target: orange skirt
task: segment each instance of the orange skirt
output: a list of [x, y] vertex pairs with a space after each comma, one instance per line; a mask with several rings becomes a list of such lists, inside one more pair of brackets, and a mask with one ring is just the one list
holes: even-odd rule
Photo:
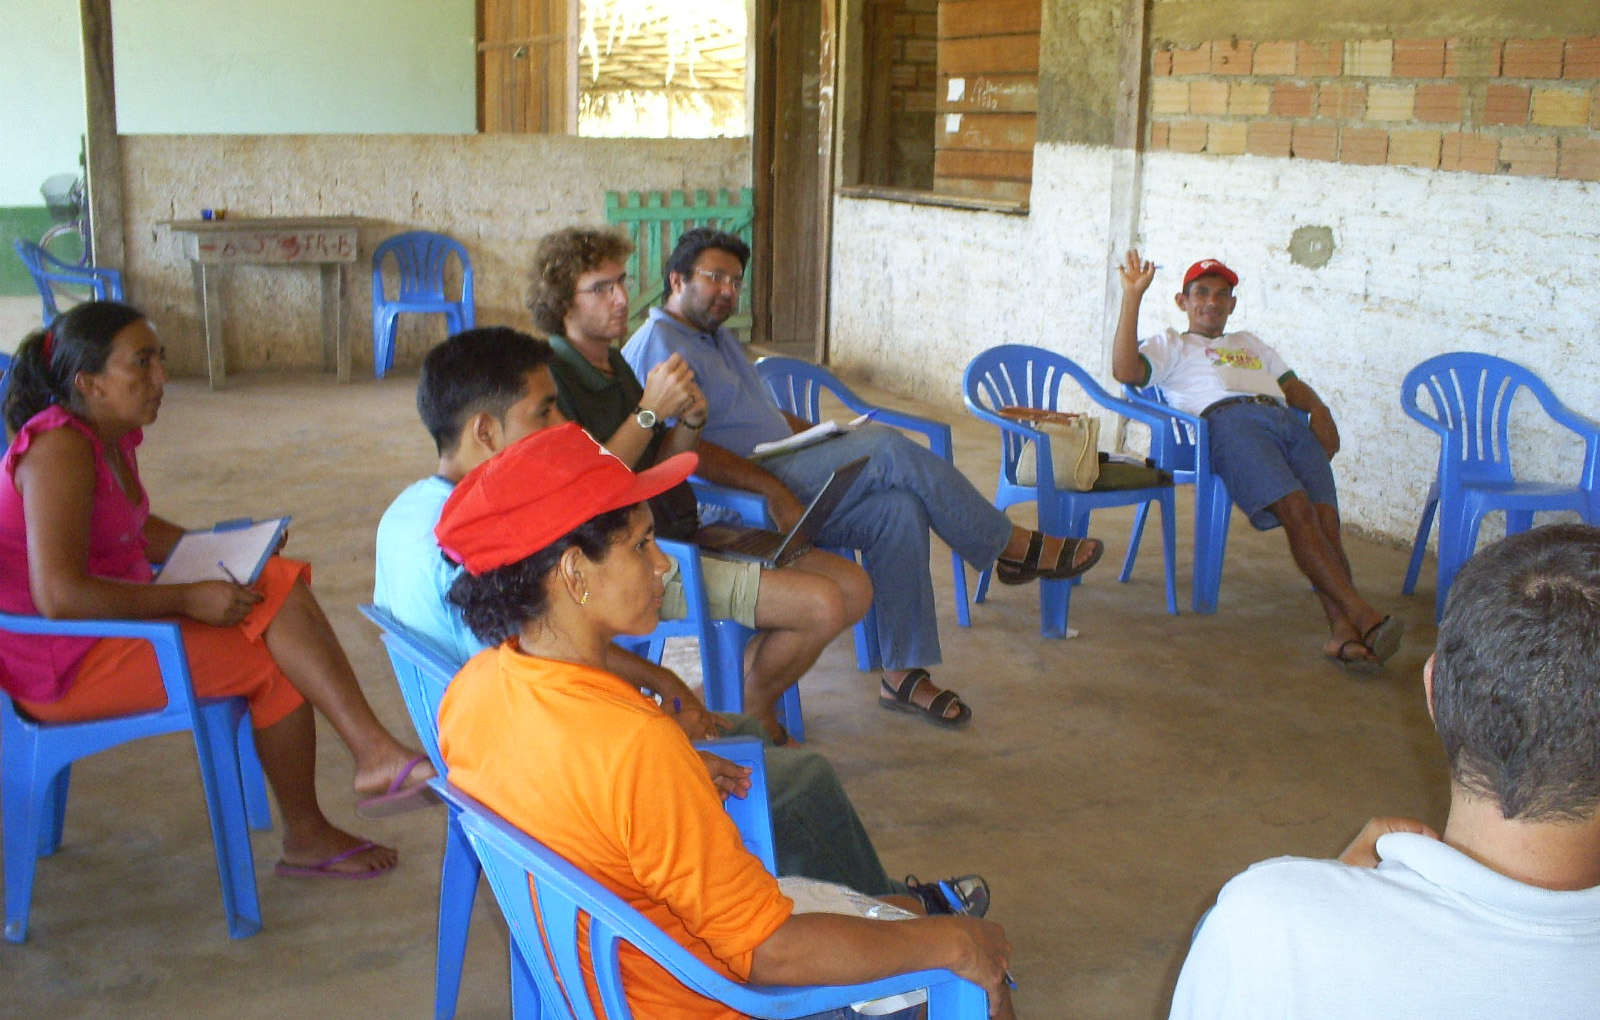
[[[262, 637], [297, 583], [310, 581], [310, 566], [304, 562], [271, 557], [254, 587], [263, 597], [242, 622], [231, 627], [218, 627], [188, 618], [178, 618], [196, 697], [209, 698], [242, 696], [248, 700], [254, 728], [261, 729], [280, 721], [305, 702], [303, 697], [280, 670]], [[62, 698], [47, 702], [16, 700], [29, 716], [44, 722], [70, 722], [147, 712], [162, 708], [168, 700], [155, 652], [147, 640], [131, 638], [103, 638], [94, 644], [79, 665], [76, 674]]]

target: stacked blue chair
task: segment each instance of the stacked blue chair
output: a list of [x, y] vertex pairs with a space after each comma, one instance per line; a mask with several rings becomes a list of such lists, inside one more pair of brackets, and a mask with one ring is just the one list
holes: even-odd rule
[[[658, 929], [642, 915], [575, 866], [448, 783], [434, 780], [434, 789], [460, 813], [462, 826], [482, 862], [522, 958], [530, 962], [546, 1007], [545, 1020], [620, 1020], [633, 1016], [625, 1000], [618, 954], [623, 941], [649, 956], [688, 988], [722, 1003], [742, 1016], [787, 1020], [835, 1010], [855, 1002], [926, 988], [928, 997], [927, 1020], [984, 1020], [988, 1015], [985, 991], [947, 971], [919, 971], [854, 986], [778, 987], [741, 984], [716, 973]], [[588, 917], [588, 940], [579, 937], [579, 917]], [[585, 972], [585, 962], [592, 958], [592, 979]], [[600, 999], [598, 1014], [591, 1004], [593, 995]]]
[[[465, 246], [448, 236], [426, 231], [410, 231], [393, 236], [380, 243], [373, 253], [371, 294], [374, 344], [374, 370], [377, 377], [383, 378], [393, 366], [398, 316], [402, 314], [443, 314], [446, 318], [448, 335], [473, 328], [475, 323], [473, 267]], [[461, 290], [459, 298], [452, 299], [445, 294], [447, 268], [452, 258], [460, 262]], [[399, 276], [398, 294], [392, 298], [386, 297], [384, 281], [384, 262], [393, 257]]]
[[[449, 1020], [455, 1015], [474, 899], [482, 869], [465, 836], [459, 803], [446, 797], [447, 819], [441, 881], [436, 963], [435, 1020]], [[419, 738], [438, 775], [447, 776], [447, 768], [439, 747], [438, 710], [445, 691], [461, 664], [451, 662], [427, 640], [408, 630], [385, 611], [368, 603], [359, 610], [380, 629], [402, 696]], [[744, 799], [728, 798], [728, 810], [745, 837], [747, 847], [772, 871], [775, 851], [772, 841], [764, 755], [760, 742], [750, 737], [698, 742], [698, 746], [751, 769], [751, 792]], [[512, 1015], [520, 1020], [540, 1020], [540, 994], [515, 942], [511, 947]]]
[[[1507, 535], [1530, 529], [1537, 511], [1572, 511], [1592, 525], [1600, 524], [1600, 423], [1565, 407], [1538, 376], [1519, 364], [1486, 354], [1459, 352], [1432, 357], [1409, 371], [1402, 382], [1401, 405], [1408, 415], [1438, 435], [1441, 445], [1436, 477], [1427, 496], [1403, 587], [1405, 594], [1413, 591], [1435, 514], [1439, 524], [1436, 615], [1441, 617], [1454, 576], [1474, 553], [1483, 517], [1495, 509], [1505, 513]], [[1585, 455], [1575, 484], [1517, 479], [1512, 464], [1509, 425], [1514, 399], [1525, 388], [1550, 418], [1583, 440]], [[1422, 391], [1428, 394], [1433, 410], [1425, 410], [1417, 399]]]
[[116, 269], [75, 266], [56, 258], [36, 243], [23, 239], [16, 239], [12, 245], [24, 264], [40, 295], [42, 310], [42, 324], [48, 326], [58, 315], [56, 287], [87, 288], [88, 294], [96, 300], [124, 300], [123, 278]]
[[[824, 394], [831, 395], [856, 415], [872, 413], [874, 421], [925, 436], [932, 452], [953, 463], [953, 444], [950, 426], [946, 423], [873, 405], [861, 398], [824, 368], [795, 358], [768, 356], [756, 361], [756, 369], [779, 408], [789, 414], [814, 423], [821, 421], [821, 401]], [[855, 632], [858, 668], [863, 671], [878, 670], [882, 665], [875, 610], [870, 611], [857, 625]], [[959, 625], [970, 627], [970, 612], [965, 567], [959, 555], [952, 551], [953, 584]]]
[[[1000, 429], [1002, 457], [994, 505], [1001, 510], [1019, 503], [1036, 502], [1040, 531], [1071, 538], [1087, 537], [1091, 511], [1101, 508], [1158, 504], [1162, 510], [1167, 608], [1177, 614], [1174, 574], [1175, 548], [1175, 502], [1171, 483], [1147, 488], [1081, 492], [1055, 488], [1049, 434], [998, 414], [1005, 407], [1058, 410], [1064, 383], [1074, 381], [1095, 404], [1148, 426], [1153, 433], [1171, 429], [1171, 415], [1115, 397], [1100, 387], [1087, 372], [1063, 355], [1037, 347], [1006, 344], [980, 353], [969, 364], [963, 376], [963, 396], [970, 412]], [[1048, 637], [1066, 636], [1073, 580], [1040, 580], [1041, 632]], [[1018, 464], [1030, 443], [1035, 449], [1036, 483], [1026, 484], [1017, 481]], [[993, 569], [981, 574], [976, 601], [984, 601]]]
[[23, 635], [139, 638], [152, 643], [168, 695], [168, 705], [153, 712], [73, 723], [43, 723], [28, 718], [6, 697], [0, 694], [0, 810], [4, 823], [5, 938], [22, 943], [27, 935], [37, 859], [54, 853], [62, 839], [72, 762], [136, 739], [187, 730], [192, 732], [198, 756], [200, 779], [209, 813], [227, 928], [233, 938], [247, 937], [261, 929], [261, 919], [249, 830], [271, 828], [270, 807], [244, 699], [196, 699], [179, 627], [170, 621], [56, 620], [0, 613], [0, 630]]

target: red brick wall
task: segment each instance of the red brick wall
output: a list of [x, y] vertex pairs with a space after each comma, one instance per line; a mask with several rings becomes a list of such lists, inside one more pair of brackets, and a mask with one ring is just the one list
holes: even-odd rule
[[1600, 37], [1534, 39], [1369, 39], [1328, 42], [1218, 40], [1191, 48], [1158, 48], [1153, 54], [1148, 143], [1150, 149], [1213, 154], [1248, 154], [1372, 165], [1411, 166], [1438, 170], [1600, 180]]

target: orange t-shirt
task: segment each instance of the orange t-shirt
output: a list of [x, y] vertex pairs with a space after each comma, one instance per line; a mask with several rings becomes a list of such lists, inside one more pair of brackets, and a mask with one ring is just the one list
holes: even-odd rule
[[[527, 656], [512, 641], [474, 656], [451, 683], [440, 708], [440, 743], [451, 781], [599, 881], [713, 969], [733, 980], [748, 980], [754, 950], [788, 919], [794, 907], [756, 857], [746, 851], [700, 760], [681, 729], [636, 689], [604, 670]], [[624, 945], [621, 965], [629, 1001], [636, 1015], [728, 1020], [739, 1014], [690, 990], [634, 948]]]

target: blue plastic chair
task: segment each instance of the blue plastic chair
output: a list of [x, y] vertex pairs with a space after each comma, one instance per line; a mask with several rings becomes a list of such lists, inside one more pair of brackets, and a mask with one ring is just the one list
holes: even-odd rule
[[[1409, 371], [1402, 382], [1401, 406], [1408, 415], [1440, 436], [1441, 445], [1436, 477], [1426, 500], [1402, 591], [1408, 595], [1413, 591], [1436, 511], [1439, 524], [1436, 617], [1441, 617], [1454, 576], [1473, 554], [1484, 515], [1496, 509], [1505, 513], [1507, 535], [1530, 529], [1537, 511], [1573, 511], [1591, 525], [1600, 524], [1600, 423], [1565, 407], [1533, 372], [1511, 361], [1484, 354], [1459, 351], [1430, 358]], [[1508, 425], [1515, 397], [1522, 388], [1532, 394], [1549, 417], [1584, 440], [1585, 455], [1576, 485], [1517, 479], [1512, 468]], [[1432, 413], [1418, 405], [1419, 390], [1431, 397]]]
[[[1147, 425], [1153, 433], [1171, 428], [1170, 415], [1116, 398], [1099, 386], [1088, 373], [1065, 356], [1044, 349], [1021, 345], [1003, 345], [980, 353], [970, 362], [963, 375], [963, 395], [970, 412], [1001, 429], [1002, 457], [994, 505], [1002, 510], [1018, 503], [1037, 502], [1040, 531], [1071, 538], [1087, 537], [1091, 511], [1101, 508], [1158, 504], [1162, 510], [1167, 609], [1174, 614], [1178, 613], [1175, 591], [1175, 503], [1172, 484], [1136, 489], [1081, 492], [1055, 488], [1049, 434], [999, 415], [1000, 408], [1014, 406], [1058, 411], [1063, 383], [1074, 381], [1095, 404]], [[1046, 637], [1064, 637], [1067, 631], [1072, 580], [1040, 580], [1041, 630]], [[1018, 462], [1030, 441], [1036, 446], [1036, 483], [1024, 485], [1017, 480]], [[975, 601], [984, 601], [993, 569], [982, 572]], [[1125, 563], [1124, 581], [1132, 566]]]
[[[448, 802], [440, 886], [436, 958], [434, 1017], [438, 1020], [451, 1020], [455, 1015], [467, 946], [470, 921], [481, 869], [460, 825], [458, 808]], [[368, 603], [359, 610], [379, 628], [405, 704], [419, 738], [438, 775], [448, 774], [439, 746], [437, 717], [440, 700], [459, 666], [427, 640], [405, 628], [387, 612]], [[512, 1015], [520, 1020], [537, 1020], [541, 1016], [537, 991], [514, 946], [511, 952]]]
[[58, 315], [56, 286], [87, 287], [95, 300], [124, 300], [124, 291], [121, 273], [114, 269], [94, 267], [80, 267], [61, 261], [34, 242], [23, 239], [14, 239], [13, 245], [40, 294], [42, 310], [42, 324], [47, 327]]
[[[822, 421], [821, 401], [824, 394], [829, 394], [857, 415], [873, 412], [875, 421], [926, 437], [933, 453], [953, 463], [952, 428], [946, 423], [869, 404], [824, 368], [795, 358], [770, 356], [757, 360], [755, 367], [775, 402], [783, 412], [814, 423]], [[858, 670], [873, 671], [882, 667], [875, 609], [870, 611], [857, 625], [855, 632]], [[965, 567], [959, 555], [952, 551], [951, 557], [958, 622], [962, 627], [970, 627], [970, 611]]]
[[179, 627], [169, 621], [59, 620], [0, 613], [0, 630], [23, 635], [122, 637], [148, 640], [155, 650], [169, 701], [160, 711], [74, 723], [41, 723], [26, 717], [7, 696], [0, 695], [0, 813], [4, 813], [5, 939], [20, 943], [26, 939], [37, 858], [51, 855], [61, 843], [72, 762], [136, 739], [185, 730], [193, 733], [211, 826], [228, 932], [235, 939], [259, 932], [261, 919], [249, 830], [271, 828], [270, 806], [243, 698], [196, 699]]
[[[1150, 461], [1173, 476], [1174, 485], [1195, 485], [1194, 564], [1192, 582], [1192, 610], [1197, 613], [1216, 613], [1224, 559], [1233, 507], [1223, 480], [1211, 471], [1208, 421], [1170, 406], [1160, 388], [1124, 386], [1124, 396], [1130, 403], [1164, 414], [1170, 419], [1166, 428], [1151, 428]], [[1122, 576], [1123, 581], [1131, 575], [1148, 513], [1147, 504], [1137, 510]]]
[[[682, 584], [688, 606], [688, 614], [682, 620], [662, 620], [650, 635], [641, 638], [623, 637], [617, 643], [659, 663], [664, 653], [666, 640], [673, 637], [691, 637], [699, 643], [704, 702], [710, 711], [738, 714], [744, 711], [744, 654], [746, 646], [756, 632], [733, 620], [713, 618], [708, 607], [699, 549], [690, 543], [661, 539], [659, 543], [664, 551], [678, 562]], [[798, 684], [790, 686], [779, 699], [777, 714], [780, 722], [794, 740], [805, 741], [805, 733]], [[699, 499], [709, 498], [698, 483], [695, 490]]]
[[[462, 832], [459, 807], [447, 799], [447, 817], [441, 878], [436, 960], [435, 1019], [448, 1020], [455, 1015], [474, 900], [482, 868]], [[440, 777], [449, 774], [438, 741], [438, 707], [448, 686], [461, 664], [453, 662], [430, 642], [404, 627], [389, 613], [369, 603], [359, 610], [379, 628], [406, 706], [421, 743]], [[772, 870], [776, 852], [772, 841], [764, 755], [760, 742], [751, 737], [698, 742], [697, 746], [752, 769], [750, 796], [728, 799], [729, 812], [742, 831], [749, 833], [745, 845]], [[511, 950], [512, 1016], [529, 1020], [541, 1017], [537, 988], [514, 943]]]
[[[0, 352], [0, 408], [2, 408], [11, 382], [10, 372], [12, 361], [11, 355]], [[0, 434], [5, 436], [4, 442], [0, 442], [0, 454], [9, 446], [9, 435], [6, 431], [3, 422], [0, 422]]]
[[[432, 780], [435, 790], [461, 813], [462, 826], [480, 858], [524, 959], [532, 961], [549, 1020], [588, 1020], [633, 1017], [625, 999], [619, 960], [620, 943], [627, 942], [654, 960], [688, 988], [728, 1006], [740, 1015], [778, 1020], [805, 1017], [860, 1001], [925, 988], [928, 994], [928, 1020], [984, 1020], [987, 1016], [987, 993], [948, 971], [919, 971], [854, 986], [783, 987], [740, 984], [714, 972], [631, 907], [578, 868], [448, 783]], [[589, 933], [586, 942], [578, 934], [579, 917], [588, 917]], [[593, 958], [593, 980], [584, 972], [584, 961]], [[591, 1006], [591, 991], [600, 997], [600, 1013]]]
[[[392, 367], [397, 329], [397, 317], [401, 314], [445, 314], [449, 335], [473, 328], [475, 323], [473, 266], [465, 246], [448, 236], [426, 231], [410, 231], [393, 236], [380, 243], [373, 253], [372, 302], [375, 375], [382, 379]], [[461, 294], [458, 300], [445, 295], [446, 270], [452, 255], [460, 262]], [[394, 257], [399, 274], [398, 295], [393, 298], [386, 297], [383, 271], [385, 258]]]

